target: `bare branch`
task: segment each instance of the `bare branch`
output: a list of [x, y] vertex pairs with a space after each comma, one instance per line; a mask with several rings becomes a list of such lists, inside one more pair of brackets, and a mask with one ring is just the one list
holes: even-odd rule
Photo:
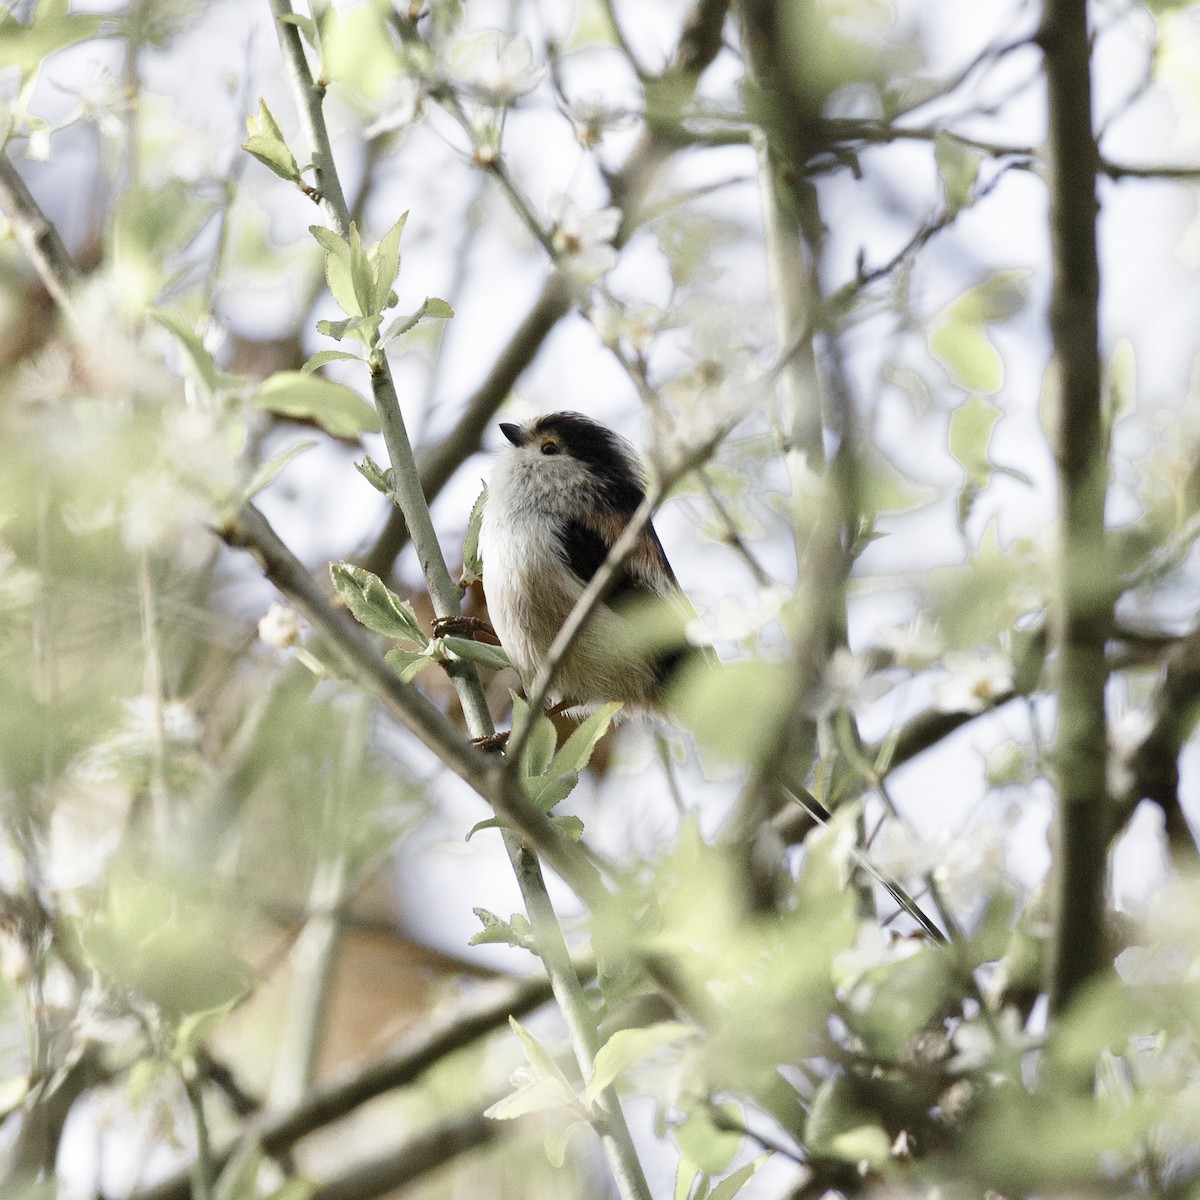
[[311, 1200], [369, 1200], [395, 1191], [451, 1162], [460, 1155], [490, 1142], [509, 1130], [503, 1127], [512, 1123], [493, 1120], [485, 1115], [485, 1106], [446, 1120], [411, 1138], [396, 1151], [367, 1161], [320, 1185], [311, 1194]]
[[1152, 724], [1150, 730], [1131, 757], [1129, 765], [1133, 778], [1122, 800], [1122, 818], [1116, 828], [1122, 827], [1141, 799], [1148, 799], [1159, 806], [1164, 816], [1168, 848], [1175, 863], [1181, 868], [1193, 868], [1200, 863], [1200, 846], [1182, 811], [1179, 795], [1179, 752], [1200, 719], [1200, 631], [1199, 627], [1170, 652], [1152, 706]]
[[[520, 1016], [551, 1000], [550, 984], [541, 978], [490, 986], [471, 999], [436, 1017], [429, 1025], [405, 1039], [403, 1044], [358, 1072], [314, 1092], [291, 1109], [249, 1124], [266, 1153], [276, 1156], [284, 1154], [305, 1137], [341, 1119], [379, 1095], [410, 1084], [449, 1054], [460, 1050], [504, 1025], [509, 1016]], [[135, 1195], [131, 1200], [187, 1200], [191, 1175], [186, 1169]], [[218, 1170], [224, 1166], [240, 1143], [240, 1139], [213, 1156]]]
[[68, 318], [72, 317], [71, 292], [78, 281], [78, 271], [53, 223], [46, 218], [6, 153], [0, 150], [0, 207], [13, 229], [24, 252], [56, 304]]
[[489, 802], [499, 815], [526, 838], [585, 901], [592, 902], [604, 893], [597, 870], [577, 845], [560, 832], [508, 779], [501, 767], [468, 743], [457, 728], [415, 688], [401, 681], [378, 653], [367, 632], [345, 610], [334, 608], [302, 563], [287, 548], [255, 506], [247, 504], [217, 532], [227, 544], [251, 552], [265, 574], [323, 637], [340, 670], [375, 696], [394, 718], [438, 755], [441, 761]]

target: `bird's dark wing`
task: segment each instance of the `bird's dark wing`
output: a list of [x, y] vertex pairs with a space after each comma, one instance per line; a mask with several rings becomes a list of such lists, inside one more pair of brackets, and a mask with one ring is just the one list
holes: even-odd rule
[[[606, 601], [614, 608], [632, 607], [653, 600], [663, 600], [671, 591], [683, 595], [653, 526], [648, 526], [639, 546], [618, 572]], [[586, 520], [567, 522], [559, 549], [570, 568], [584, 584], [594, 576], [606, 559], [610, 548], [623, 531], [626, 521], [618, 517], [599, 518], [601, 524]], [[694, 649], [681, 642], [660, 647], [652, 656], [654, 670], [659, 686], [666, 686], [679, 667], [694, 653]]]
[[[623, 601], [663, 594], [665, 590], [661, 584], [665, 580], [671, 590], [678, 590], [678, 583], [653, 526], [648, 526], [641, 544], [622, 566], [609, 593], [609, 603], [615, 605]], [[607, 517], [567, 521], [560, 543], [560, 552], [569, 567], [580, 580], [587, 584], [606, 560], [610, 549], [622, 532], [626, 523], [623, 518]]]

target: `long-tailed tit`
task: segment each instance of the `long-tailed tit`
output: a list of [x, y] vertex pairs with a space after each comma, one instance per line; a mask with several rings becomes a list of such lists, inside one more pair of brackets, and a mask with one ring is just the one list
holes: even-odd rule
[[[492, 473], [480, 536], [485, 591], [493, 627], [527, 690], [532, 687], [553, 642], [586, 585], [600, 567], [645, 496], [646, 474], [639, 455], [627, 440], [592, 419], [575, 412], [557, 412], [520, 424], [499, 425], [510, 446], [503, 449]], [[564, 708], [585, 708], [602, 702], [621, 701], [635, 707], [661, 709], [666, 688], [690, 653], [681, 632], [691, 612], [653, 527], [648, 523], [606, 596], [559, 663], [548, 699]], [[673, 624], [674, 636], [662, 632]]]

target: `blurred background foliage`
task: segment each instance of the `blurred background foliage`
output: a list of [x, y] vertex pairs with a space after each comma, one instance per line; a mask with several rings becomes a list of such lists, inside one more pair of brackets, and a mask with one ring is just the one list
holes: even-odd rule
[[[1200, 531], [1195, 384], [1200, 7], [1184, 2], [1090, 5], [1100, 207], [1102, 422], [1109, 536], [1068, 567], [1082, 594], [1115, 611], [1105, 627], [1108, 789], [1094, 807], [1109, 852], [1099, 970], [1064, 1004], [1048, 997], [1047, 947], [1091, 934], [1060, 927], [1049, 880], [1071, 850], [1047, 832], [1057, 792], [1055, 415], [1062, 400], [1046, 311], [1052, 285], [1047, 195], [1088, 210], [1092, 183], [1047, 172], [1041, 8], [1021, 1], [371, 0], [339, 4], [14, 1], [0, 8], [0, 1143], [5, 1196], [274, 1197], [665, 1195], [701, 1200], [826, 1194], [1197, 1195], [1200, 988], [1194, 726], [1200, 694], [1195, 538]], [[595, 1037], [581, 1070], [577, 1032], [537, 912], [524, 912], [484, 805], [443, 743], [405, 731], [381, 708], [365, 654], [390, 665], [465, 743], [472, 729], [453, 684], [478, 667], [493, 719], [508, 722], [515, 677], [491, 646], [429, 636], [437, 604], [409, 536], [375, 405], [386, 363], [448, 564], [464, 561], [464, 611], [487, 615], [468, 525], [497, 416], [579, 408], [633, 436], [670, 488], [657, 525], [722, 665], [693, 677], [677, 698], [678, 725], [536, 725], [517, 780], [607, 872], [600, 897], [550, 881]], [[253, 502], [305, 566], [315, 601], [239, 523]], [[612, 1179], [610, 1085], [619, 1090], [645, 1184]], [[345, 608], [366, 627], [367, 651], [338, 656]], [[329, 125], [336, 176], [312, 140], [315, 106]], [[340, 230], [334, 187], [355, 225]]]

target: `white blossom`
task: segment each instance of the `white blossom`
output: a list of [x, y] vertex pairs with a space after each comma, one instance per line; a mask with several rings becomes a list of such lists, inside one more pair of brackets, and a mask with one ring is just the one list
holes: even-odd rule
[[545, 74], [545, 67], [537, 63], [530, 42], [522, 36], [511, 37], [498, 30], [486, 30], [471, 35], [456, 46], [452, 53], [452, 73], [458, 82], [481, 93], [497, 105], [507, 105], [536, 88]]
[[299, 641], [303, 626], [300, 616], [295, 609], [288, 605], [275, 602], [270, 607], [265, 615], [259, 620], [257, 628], [259, 638], [267, 645], [280, 650], [286, 649], [296, 645]]
[[994, 651], [986, 650], [982, 652], [948, 652], [943, 659], [943, 664], [951, 676], [937, 687], [937, 706], [944, 712], [981, 713], [1000, 697], [1013, 690], [1014, 680], [1012, 664], [1006, 657]]
[[585, 214], [580, 214], [571, 200], [561, 195], [552, 203], [550, 237], [552, 246], [562, 265], [576, 281], [585, 284], [593, 282], [613, 267], [617, 260], [617, 253], [612, 243], [620, 226], [621, 214], [617, 208], [607, 207]]
[[877, 635], [878, 646], [890, 653], [897, 665], [911, 671], [925, 670], [938, 660], [942, 649], [942, 642], [935, 623], [923, 612], [919, 612], [905, 625], [886, 626], [880, 629]]

